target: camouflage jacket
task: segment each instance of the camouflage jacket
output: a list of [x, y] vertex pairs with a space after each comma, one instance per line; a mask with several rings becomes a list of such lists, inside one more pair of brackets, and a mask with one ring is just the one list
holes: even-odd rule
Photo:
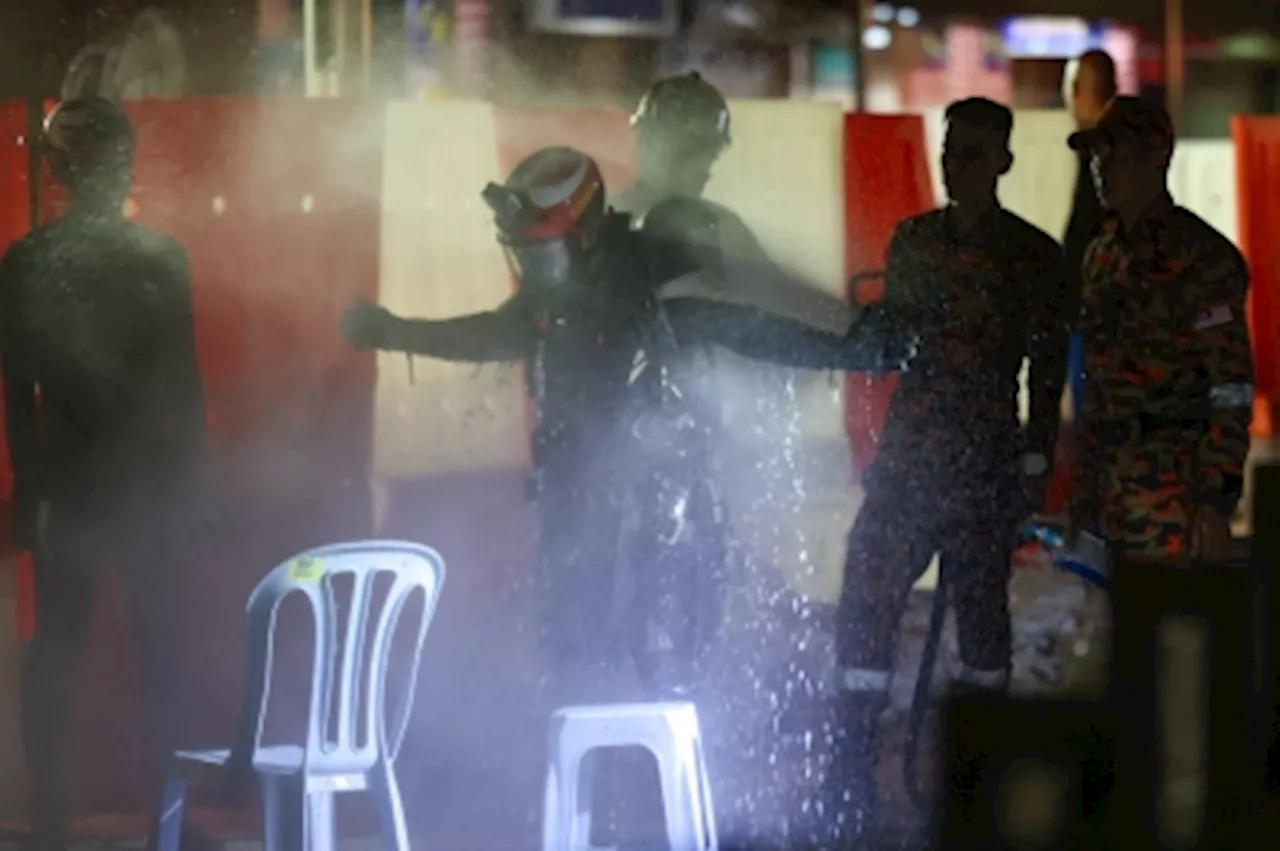
[[[885, 295], [875, 308], [884, 311], [888, 323], [919, 335], [919, 352], [909, 372], [902, 375], [886, 424], [883, 449], [911, 452], [924, 433], [956, 438], [967, 445], [980, 435], [998, 451], [1022, 449], [1051, 455], [1059, 424], [1062, 386], [1064, 382], [1068, 319], [1063, 310], [1065, 279], [1060, 247], [1054, 239], [1019, 217], [998, 208], [967, 235], [958, 231], [945, 207], [904, 221], [897, 227], [889, 249]], [[1025, 359], [1030, 359], [1030, 415], [1025, 442], [1021, 447], [1009, 438], [1017, 434], [1019, 376]]]
[[[1210, 504], [1229, 514], [1241, 494], [1253, 399], [1253, 368], [1245, 312], [1248, 272], [1242, 256], [1228, 240], [1201, 219], [1166, 198], [1128, 233], [1118, 218], [1110, 216], [1085, 255], [1080, 325], [1085, 347], [1086, 384], [1081, 416], [1084, 442], [1078, 465], [1077, 500], [1100, 507], [1119, 449], [1137, 442], [1164, 440], [1190, 444], [1191, 481], [1180, 481], [1197, 505]], [[1147, 471], [1153, 478], [1164, 480], [1180, 471], [1172, 469]]]

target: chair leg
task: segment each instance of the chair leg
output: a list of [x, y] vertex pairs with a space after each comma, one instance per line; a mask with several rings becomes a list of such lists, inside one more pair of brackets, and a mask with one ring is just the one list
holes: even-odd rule
[[383, 842], [383, 846], [386, 851], [410, 851], [410, 847], [402, 799], [393, 767], [387, 763], [373, 769], [370, 773], [370, 782], [371, 790], [376, 798]]
[[180, 847], [187, 788], [187, 780], [178, 778], [167, 778], [164, 784], [159, 809], [154, 827], [155, 834], [154, 851], [179, 851]]
[[306, 851], [306, 823], [307, 815], [301, 778], [260, 775], [263, 798], [263, 841], [264, 851]]
[[306, 835], [303, 845], [304, 851], [334, 851], [335, 846], [334, 795], [330, 792], [311, 792], [306, 794]]

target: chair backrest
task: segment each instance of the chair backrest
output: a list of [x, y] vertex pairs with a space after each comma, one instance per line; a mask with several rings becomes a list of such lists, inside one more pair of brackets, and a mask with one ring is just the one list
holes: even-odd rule
[[[246, 692], [236, 750], [245, 760], [260, 743], [269, 695], [275, 628], [280, 605], [286, 597], [298, 591], [308, 600], [314, 619], [315, 646], [305, 751], [308, 767], [336, 770], [364, 770], [381, 760], [394, 761], [402, 743], [412, 707], [422, 645], [436, 606], [445, 576], [445, 563], [434, 549], [410, 542], [377, 540], [325, 546], [303, 553], [274, 568], [251, 593], [247, 608], [248, 622]], [[405, 606], [417, 590], [423, 593], [423, 607], [413, 640], [411, 667], [404, 671], [405, 692], [392, 713], [386, 705], [386, 681], [391, 646]], [[351, 578], [351, 598], [341, 625], [333, 580], [346, 575]], [[372, 611], [374, 585], [382, 576], [392, 581], [379, 611]]]

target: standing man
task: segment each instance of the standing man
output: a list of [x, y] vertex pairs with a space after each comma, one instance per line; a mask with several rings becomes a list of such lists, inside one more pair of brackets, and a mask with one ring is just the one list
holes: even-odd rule
[[[963, 666], [956, 677], [962, 687], [1002, 691], [1007, 683], [1012, 654], [1007, 592], [1011, 556], [1019, 524], [1040, 498], [1058, 425], [1066, 340], [1060, 248], [1052, 238], [999, 206], [997, 180], [1013, 166], [1009, 145], [1013, 116], [1006, 107], [980, 97], [953, 103], [947, 110], [942, 165], [949, 202], [944, 208], [905, 220], [898, 226], [890, 246], [882, 308], [895, 324], [919, 334], [919, 352], [911, 371], [904, 375], [890, 409], [880, 449], [863, 482], [867, 497], [851, 532], [837, 622], [840, 688], [835, 707], [837, 741], [827, 796], [843, 845], [855, 844], [870, 837], [876, 796], [873, 777], [880, 715], [888, 706], [896, 634], [910, 589], [937, 552], [941, 557], [941, 574], [955, 608]], [[1019, 432], [1017, 396], [1019, 374], [1025, 357], [1030, 357], [1031, 417]]]
[[[792, 788], [786, 773], [795, 769], [784, 741], [802, 741], [821, 718], [804, 680], [819, 679], [826, 619], [816, 616], [815, 606], [792, 588], [793, 574], [814, 571], [804, 517], [814, 486], [801, 471], [840, 468], [815, 457], [817, 447], [797, 439], [804, 425], [796, 386], [822, 378], [753, 362], [721, 346], [704, 345], [692, 352], [687, 386], [701, 425], [712, 432], [710, 473], [730, 517], [733, 563], [724, 580], [740, 614], [731, 620], [711, 674], [711, 693], [701, 702], [723, 835], [739, 837], [746, 824], [768, 826], [768, 811], [792, 811], [811, 793], [804, 789], [785, 796], [779, 790]], [[745, 303], [841, 334], [849, 324], [849, 305], [841, 298], [818, 291], [774, 263], [746, 223], [733, 211], [704, 197], [713, 169], [733, 142], [730, 109], [722, 93], [695, 72], [656, 80], [631, 117], [637, 160], [636, 183], [616, 204], [633, 215], [644, 233], [690, 246], [700, 269], [662, 285], [658, 295], [668, 306], [685, 294], [712, 301]], [[837, 472], [830, 478], [843, 491], [843, 477]]]
[[[1070, 147], [1085, 154], [1108, 218], [1086, 255], [1080, 324], [1086, 372], [1080, 427], [1081, 441], [1070, 511], [1072, 529], [1094, 528], [1139, 571], [1143, 561], [1220, 563], [1226, 561], [1231, 538], [1229, 522], [1242, 493], [1253, 401], [1253, 367], [1245, 311], [1248, 277], [1245, 261], [1229, 240], [1191, 212], [1175, 205], [1166, 187], [1175, 136], [1169, 115], [1161, 108], [1130, 97], [1117, 97], [1094, 128], [1073, 134]], [[1166, 794], [1200, 773], [1202, 765], [1196, 742], [1195, 695], [1179, 693], [1188, 680], [1175, 677], [1168, 704], [1183, 709], [1172, 717]], [[1170, 634], [1174, 666], [1194, 653], [1194, 639], [1177, 629]], [[1194, 818], [1194, 806], [1176, 805], [1170, 810], [1173, 819]], [[1100, 791], [1110, 783], [1105, 769], [1096, 780]]]
[[1253, 400], [1253, 368], [1245, 312], [1248, 275], [1244, 260], [1229, 240], [1191, 212], [1174, 204], [1166, 185], [1175, 140], [1171, 120], [1163, 109], [1132, 97], [1117, 97], [1095, 128], [1073, 134], [1070, 147], [1088, 155], [1097, 190], [1108, 213], [1102, 232], [1086, 252], [1080, 326], [1084, 342], [1086, 381], [1082, 418], [1083, 443], [1072, 507], [1073, 528], [1097, 525], [1111, 546], [1134, 559], [1172, 561], [1188, 558], [1211, 562], [1225, 560], [1230, 539], [1229, 521], [1242, 492]]
[[15, 535], [34, 555], [37, 618], [23, 680], [22, 730], [30, 787], [31, 824], [36, 851], [64, 851], [68, 841], [67, 743], [73, 674], [83, 654], [104, 565], [119, 571], [142, 664], [148, 763], [157, 798], [182, 714], [179, 704], [183, 669], [184, 573], [203, 454], [204, 404], [194, 345], [190, 273], [185, 252], [172, 238], [130, 223], [121, 211], [132, 184], [134, 133], [128, 118], [117, 105], [95, 96], [63, 102], [47, 119], [43, 141], [54, 178], [68, 191], [68, 213], [11, 245], [0, 264], [0, 362], [3, 368], [9, 453], [14, 475]]

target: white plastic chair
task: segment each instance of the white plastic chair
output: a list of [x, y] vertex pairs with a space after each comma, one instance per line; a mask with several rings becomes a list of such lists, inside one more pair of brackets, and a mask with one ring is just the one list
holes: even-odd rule
[[645, 704], [569, 707], [556, 712], [551, 721], [549, 739], [549, 761], [544, 803], [542, 851], [583, 851], [590, 848], [594, 775], [591, 756], [604, 747], [643, 747], [655, 757], [658, 765], [668, 844], [671, 851], [715, 851], [718, 847], [710, 789], [702, 749], [696, 707], [690, 703], [654, 703]]
[[[178, 851], [187, 787], [205, 777], [227, 778], [228, 769], [251, 766], [261, 782], [265, 851], [332, 851], [335, 845], [333, 795], [342, 792], [368, 792], [376, 797], [385, 846], [390, 851], [409, 851], [403, 806], [393, 767], [410, 717], [422, 647], [445, 577], [445, 564], [436, 551], [422, 545], [397, 541], [367, 541], [329, 546], [308, 551], [274, 568], [249, 597], [246, 688], [238, 736], [232, 750], [177, 751], [163, 792], [157, 828], [157, 851]], [[281, 601], [296, 591], [309, 600], [315, 623], [315, 650], [307, 734], [304, 744], [263, 747], [261, 739], [269, 696], [275, 625]], [[406, 603], [419, 589], [423, 595], [423, 608], [416, 633], [404, 695], [388, 717], [385, 690], [391, 644]], [[353, 581], [338, 671], [338, 614], [332, 582], [337, 575], [350, 575]], [[380, 575], [393, 579], [380, 612], [371, 612], [373, 585]]]

